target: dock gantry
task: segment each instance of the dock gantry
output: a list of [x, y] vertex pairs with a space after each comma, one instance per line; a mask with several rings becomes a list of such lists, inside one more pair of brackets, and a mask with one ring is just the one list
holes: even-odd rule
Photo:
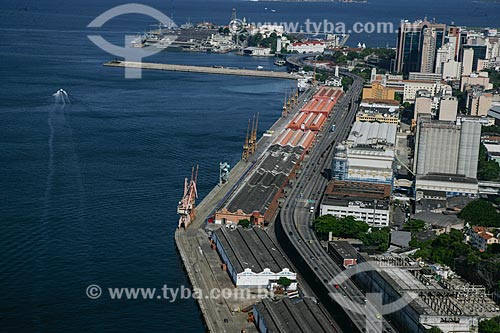
[[178, 228], [187, 228], [193, 220], [195, 216], [195, 202], [198, 196], [197, 193], [197, 189], [198, 165], [195, 167], [193, 166], [192, 170], [191, 179], [185, 178], [184, 187], [184, 193], [183, 197], [179, 203], [177, 210], [177, 212], [180, 216], [179, 221]]
[[259, 117], [259, 113], [257, 113], [253, 118], [251, 128], [250, 125], [250, 119], [249, 119], [247, 128], [247, 132], [246, 136], [245, 143], [243, 146], [242, 160], [247, 161], [252, 154], [254, 154], [257, 148], [257, 132]]

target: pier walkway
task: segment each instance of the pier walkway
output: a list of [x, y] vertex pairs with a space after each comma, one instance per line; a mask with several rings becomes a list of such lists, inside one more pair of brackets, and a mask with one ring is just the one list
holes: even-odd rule
[[287, 118], [279, 118], [270, 129], [274, 133], [272, 137], [264, 136], [258, 141], [257, 151], [248, 162], [240, 161], [231, 170], [228, 182], [222, 186], [216, 186], [203, 200], [196, 208], [196, 217], [187, 230], [177, 229], [175, 236], [176, 244], [193, 288], [200, 288], [203, 292], [203, 297], [197, 299], [209, 332], [240, 332], [244, 329], [247, 333], [257, 332], [253, 323], [248, 323], [246, 314], [235, 311], [235, 308], [242, 308], [255, 302], [255, 300], [233, 299], [226, 300], [221, 298], [217, 299], [206, 297], [211, 289], [235, 288], [227, 273], [221, 269], [221, 261], [216, 251], [210, 248], [207, 232], [204, 230], [207, 217], [218, 207], [229, 192], [240, 184], [243, 177], [253, 166], [258, 158], [268, 149], [279, 134], [283, 131], [290, 120], [304, 104], [304, 99], [309, 99], [312, 95], [314, 89], [306, 92], [299, 97], [299, 104], [289, 114]]
[[296, 80], [298, 76], [285, 72], [246, 69], [222, 67], [216, 66], [211, 67], [205, 66], [181, 65], [172, 64], [152, 63], [140, 62], [120, 61], [116, 61], [105, 62], [103, 66], [140, 69], [155, 70], [181, 72], [201, 73], [210, 74], [230, 75], [269, 78]]

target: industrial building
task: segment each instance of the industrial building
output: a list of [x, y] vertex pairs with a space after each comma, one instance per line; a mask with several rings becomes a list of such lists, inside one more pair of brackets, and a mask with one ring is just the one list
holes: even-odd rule
[[416, 153], [414, 161], [414, 172], [418, 175], [425, 175], [429, 173], [437, 173], [463, 175], [469, 178], [476, 178], [479, 147], [481, 132], [481, 126], [478, 122], [465, 121], [459, 126], [452, 122], [440, 121], [433, 121], [430, 117], [420, 116], [418, 120], [415, 149]]
[[349, 242], [345, 241], [332, 241], [328, 243], [328, 253], [337, 263], [345, 268], [355, 265], [357, 262], [357, 251]]
[[371, 182], [389, 184], [393, 184], [394, 162], [395, 155], [394, 148], [396, 140], [397, 125], [393, 124], [379, 123], [355, 122], [349, 135], [346, 141], [342, 144], [336, 146], [333, 161], [333, 178], [340, 180], [347, 180]]
[[276, 133], [276, 138], [273, 143], [256, 163], [242, 181], [222, 203], [215, 213], [214, 220], [215, 224], [236, 224], [241, 220], [247, 220], [256, 225], [262, 225], [271, 221], [276, 215], [286, 187], [290, 179], [294, 177], [300, 163], [314, 142], [316, 135], [321, 129], [338, 101], [343, 95], [342, 88], [320, 87], [310, 101], [303, 106], [298, 114], [288, 123], [287, 128], [280, 133]]
[[255, 288], [266, 288], [271, 289], [275, 287], [279, 278], [284, 276], [293, 282], [287, 289], [293, 290], [297, 289], [296, 274], [290, 268], [288, 263], [264, 230], [256, 227], [248, 229], [240, 227], [222, 227], [212, 233], [211, 239], [217, 250], [231, 279], [236, 287]]
[[362, 263], [373, 267], [373, 271], [369, 269], [354, 275], [354, 279], [366, 292], [382, 294], [382, 302], [386, 304], [396, 301], [404, 296], [409, 297], [409, 304], [400, 310], [387, 315], [388, 319], [402, 332], [424, 333], [428, 329], [434, 326], [446, 333], [451, 332], [472, 332], [481, 318], [491, 318], [500, 314], [500, 310], [493, 300], [489, 298], [485, 287], [468, 284], [447, 268], [436, 265], [424, 266], [407, 257], [401, 256], [380, 256], [370, 257], [365, 254], [358, 254], [358, 264]]
[[479, 188], [477, 179], [454, 174], [429, 173], [425, 175], [417, 175], [415, 183], [417, 200], [427, 196], [448, 198], [458, 196], [465, 196], [473, 198], [477, 196]]
[[318, 333], [329, 333], [337, 331], [333, 320], [325, 309], [315, 300], [307, 298], [300, 298], [296, 299], [284, 298], [284, 299], [275, 301], [268, 299], [264, 299], [254, 305], [253, 314], [256, 327], [260, 333], [275, 333], [280, 332], [309, 333], [313, 332]]
[[320, 206], [320, 216], [331, 215], [338, 217], [354, 216], [357, 220], [366, 222], [368, 225], [376, 227], [385, 227], [389, 226], [390, 220], [390, 207], [389, 202], [391, 190], [391, 185], [387, 184], [380, 184], [364, 182], [342, 181], [335, 180], [328, 184], [323, 200]]
[[271, 220], [277, 211], [279, 198], [290, 177], [303, 157], [305, 150], [303, 146], [311, 143], [312, 139], [306, 132], [295, 131], [295, 133], [290, 132], [283, 138], [279, 137], [277, 143], [270, 147], [242, 183], [215, 214], [215, 223], [219, 224], [236, 223], [243, 219], [249, 220], [254, 224], [261, 225]]

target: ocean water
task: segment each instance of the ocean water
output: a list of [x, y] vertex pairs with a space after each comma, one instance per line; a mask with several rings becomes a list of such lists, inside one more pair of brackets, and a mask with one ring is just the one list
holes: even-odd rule
[[[176, 287], [188, 284], [174, 245], [173, 234], [177, 224], [176, 205], [182, 194], [183, 179], [195, 164], [200, 164], [198, 188], [201, 199], [217, 183], [219, 161], [226, 161], [233, 165], [239, 160], [249, 117], [260, 111], [260, 132], [265, 131], [279, 116], [285, 91], [290, 90], [290, 82], [265, 79], [144, 71], [142, 80], [124, 80], [123, 70], [103, 67], [102, 63], [114, 58], [92, 44], [86, 37], [91, 31], [85, 27], [98, 14], [125, 1], [4, 0], [0, 5], [0, 187], [0, 249], [2, 256], [0, 267], [0, 324], [3, 331], [136, 331], [203, 332], [203, 324], [194, 300], [170, 302], [163, 300], [90, 300], [84, 293], [88, 285], [97, 284], [103, 287]], [[230, 1], [177, 1], [151, 0], [142, 2], [173, 16], [177, 23], [205, 20], [221, 24], [228, 21], [233, 7], [252, 21], [331, 20], [351, 22], [374, 20], [399, 20], [403, 14], [410, 19], [426, 16], [467, 25], [496, 25], [500, 4], [484, 4], [465, 0], [458, 3], [450, 0], [413, 2], [381, 0], [367, 4], [273, 3]], [[164, 52], [146, 60], [174, 63], [272, 68], [272, 59], [258, 59], [227, 55]], [[101, 32], [111, 42], [120, 44], [124, 35], [145, 30], [153, 21], [143, 16], [127, 15], [108, 22]], [[367, 36], [352, 36], [350, 43], [365, 42], [370, 46], [396, 44], [394, 35]], [[71, 104], [57, 104], [53, 95], [59, 89], [67, 90]]]

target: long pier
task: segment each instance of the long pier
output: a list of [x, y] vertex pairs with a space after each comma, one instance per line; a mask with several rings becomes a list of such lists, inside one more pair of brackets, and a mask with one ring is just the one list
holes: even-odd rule
[[283, 79], [296, 80], [298, 76], [285, 72], [280, 72], [260, 70], [256, 70], [235, 68], [231, 68], [215, 66], [211, 67], [205, 66], [181, 65], [172, 64], [154, 63], [141, 62], [119, 61], [116, 60], [104, 63], [104, 66], [136, 69], [157, 70], [163, 71], [182, 72], [199, 73], [210, 74], [229, 75], [255, 77], [270, 78]]
[[[175, 241], [185, 269], [193, 288], [197, 288], [203, 291], [203, 295], [208, 295], [210, 290], [226, 288], [236, 290], [228, 274], [221, 267], [221, 262], [216, 250], [211, 249], [205, 229], [205, 222], [207, 218], [234, 187], [241, 183], [243, 177], [253, 166], [255, 161], [270, 147], [276, 138], [276, 134], [283, 132], [291, 117], [298, 112], [303, 103], [301, 103], [292, 110], [287, 118], [279, 118], [270, 129], [274, 133], [273, 137], [264, 136], [259, 139], [257, 150], [248, 162], [243, 160], [239, 161], [230, 172], [229, 182], [221, 186], [217, 186], [196, 206], [196, 217], [187, 230], [177, 229], [175, 233]], [[206, 325], [207, 331], [216, 333], [225, 332], [239, 332], [243, 330], [248, 333], [258, 332], [253, 323], [247, 321], [247, 314], [234, 310], [253, 304], [256, 300], [234, 299], [215, 299], [208, 297], [201, 297], [197, 300]], [[312, 90], [301, 95], [299, 100], [309, 99], [312, 95]]]

